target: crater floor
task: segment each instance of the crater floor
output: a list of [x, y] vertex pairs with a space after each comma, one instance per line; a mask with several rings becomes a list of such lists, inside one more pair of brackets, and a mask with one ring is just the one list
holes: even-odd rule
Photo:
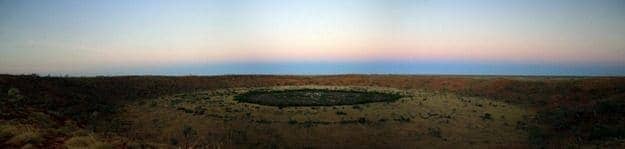
[[297, 106], [331, 106], [350, 105], [377, 102], [391, 102], [401, 98], [400, 94], [393, 92], [380, 92], [364, 90], [353, 90], [321, 89], [310, 89], [305, 88], [301, 89], [281, 90], [254, 90], [235, 96], [235, 100], [243, 102], [282, 107]]
[[[278, 87], [225, 89], [175, 95], [139, 101], [126, 106], [118, 116], [131, 124], [127, 136], [165, 146], [173, 141], [181, 142], [190, 138], [180, 131], [190, 127], [195, 133], [191, 141], [197, 145], [224, 147], [264, 147], [283, 146], [289, 148], [372, 148], [389, 147], [396, 148], [421, 146], [425, 148], [450, 147], [502, 147], [517, 146], [526, 147], [527, 133], [519, 128], [524, 128], [525, 121], [531, 113], [520, 107], [483, 98], [465, 97], [449, 93], [376, 87], [338, 86], [276, 86]], [[389, 93], [400, 96], [392, 102], [376, 102], [351, 105], [297, 106], [278, 107], [238, 101], [234, 98], [248, 92], [260, 90], [278, 91], [291, 90], [356, 90], [360, 92]], [[327, 96], [309, 93], [297, 93], [298, 96]], [[352, 98], [361, 98], [366, 96], [354, 94]], [[264, 95], [280, 97], [282, 95]], [[352, 95], [340, 95], [351, 98]]]

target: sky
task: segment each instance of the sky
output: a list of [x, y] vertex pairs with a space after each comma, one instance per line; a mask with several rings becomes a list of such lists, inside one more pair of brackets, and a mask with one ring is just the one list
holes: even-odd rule
[[625, 0], [376, 0], [197, 0], [181, 1], [159, 0], [56, 0], [52, 1], [32, 0], [0, 0], [0, 74], [103, 75], [190, 75], [251, 74], [338, 74], [353, 73], [376, 74], [475, 74], [498, 75], [593, 75], [625, 76]]

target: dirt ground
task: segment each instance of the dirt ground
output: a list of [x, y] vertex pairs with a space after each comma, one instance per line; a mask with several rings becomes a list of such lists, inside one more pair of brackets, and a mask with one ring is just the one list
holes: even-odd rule
[[[625, 79], [621, 77], [563, 77], [541, 76], [436, 76], [388, 75], [281, 76], [263, 75], [219, 76], [184, 76], [178, 77], [156, 76], [86, 77], [45, 77], [34, 75], [0, 75], [0, 146], [10, 148], [245, 148], [481, 148], [625, 148]], [[403, 96], [394, 102], [378, 102], [353, 105], [327, 106], [279, 107], [237, 102], [234, 97], [243, 93], [260, 89], [274, 90], [297, 89], [315, 89], [364, 90], [399, 93]]]
[[[160, 97], [152, 100], [144, 100], [126, 106], [119, 116], [123, 120], [132, 122], [132, 127], [126, 134], [129, 138], [164, 146], [180, 143], [190, 146], [212, 146], [233, 148], [248, 147], [320, 148], [377, 148], [452, 147], [473, 147], [477, 148], [490, 147], [516, 146], [521, 147], [526, 146], [527, 134], [517, 126], [533, 114], [521, 107], [483, 98], [466, 97], [453, 94], [430, 92], [419, 90], [400, 90], [391, 88], [357, 87], [380, 92], [400, 92], [404, 97], [394, 102], [382, 103], [373, 103], [339, 106], [286, 107], [282, 108], [235, 101], [234, 96], [255, 88], [240, 88], [229, 90], [216, 90]], [[347, 89], [355, 87], [333, 86], [277, 86], [269, 89], [295, 88], [318, 89], [334, 88]], [[190, 137], [185, 137], [182, 132], [185, 127], [191, 128], [195, 133]]]

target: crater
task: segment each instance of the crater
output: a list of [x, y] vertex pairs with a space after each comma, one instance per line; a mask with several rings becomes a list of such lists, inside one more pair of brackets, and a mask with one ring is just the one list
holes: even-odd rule
[[402, 97], [398, 94], [394, 93], [387, 93], [371, 91], [338, 90], [322, 89], [295, 89], [291, 90], [255, 90], [240, 94], [234, 97], [236, 101], [264, 105], [271, 106], [286, 107], [309, 106], [330, 106], [349, 105], [370, 103], [377, 102], [392, 102]]

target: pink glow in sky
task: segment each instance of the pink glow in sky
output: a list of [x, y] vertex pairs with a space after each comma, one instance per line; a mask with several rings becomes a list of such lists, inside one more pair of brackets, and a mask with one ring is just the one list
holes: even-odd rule
[[217, 0], [176, 2], [171, 1], [51, 1], [9, 0], [0, 2], [0, 73], [59, 72], [85, 72], [101, 68], [150, 67], [165, 65], [249, 63], [262, 62], [290, 63], [305, 62], [366, 62], [387, 61], [406, 62], [417, 61], [471, 63], [508, 63], [523, 64], [616, 66], [617, 70], [625, 66], [625, 2], [617, 0], [556, 0], [552, 1], [532, 0], [507, 1], [489, 0], [467, 1], [454, 0], [428, 1], [399, 0], [395, 1], [373, 0], [341, 0], [297, 1], [275, 0], [264, 1], [248, 0], [221, 1]]

